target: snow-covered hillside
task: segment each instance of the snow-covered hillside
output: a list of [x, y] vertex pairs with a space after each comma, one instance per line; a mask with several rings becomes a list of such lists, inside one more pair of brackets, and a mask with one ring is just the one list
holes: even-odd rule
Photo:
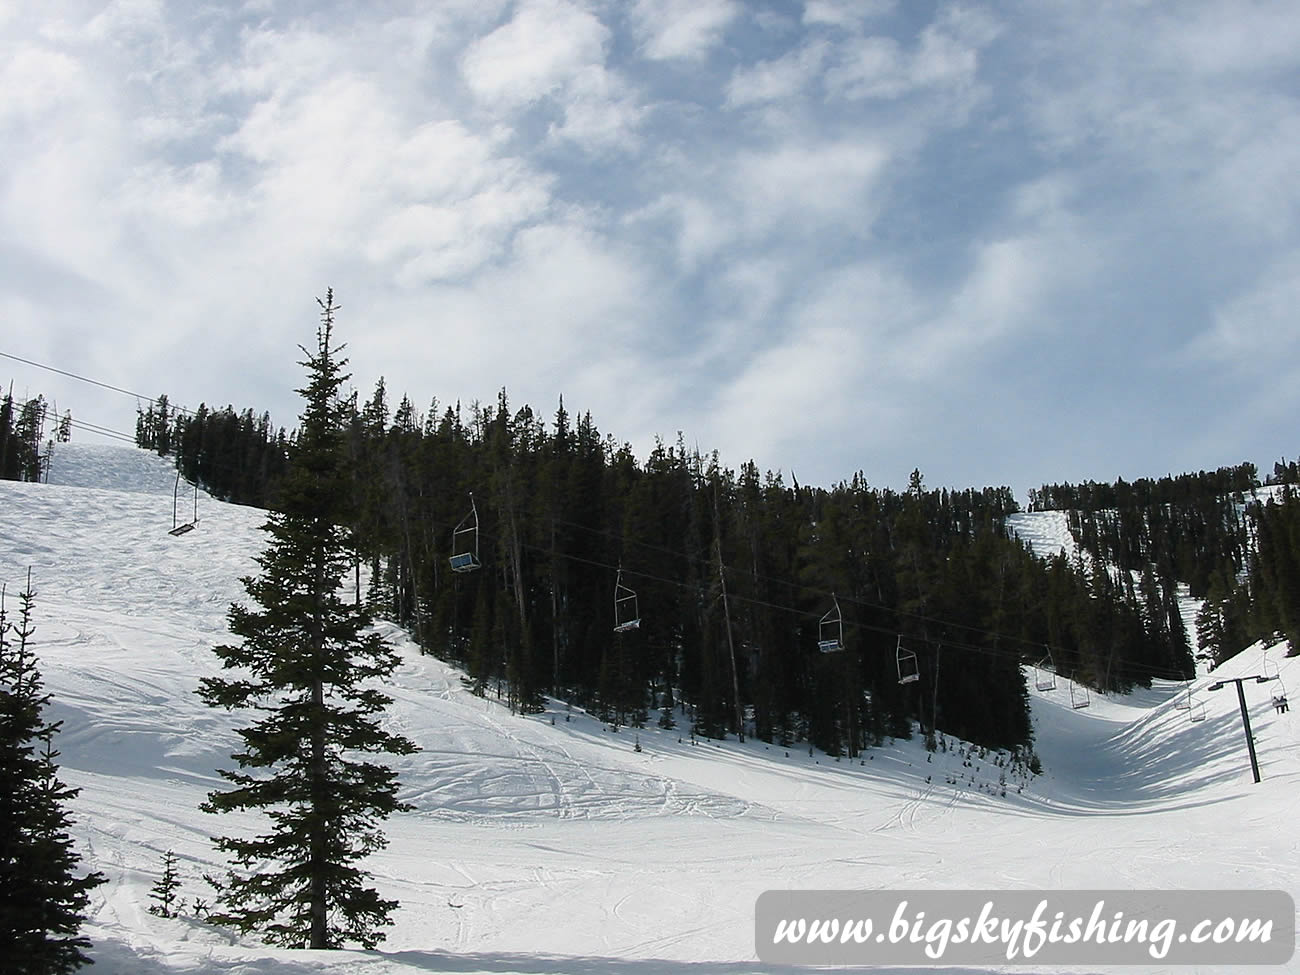
[[[1031, 551], [1040, 558], [1052, 558], [1062, 553], [1071, 561], [1080, 558], [1090, 569], [1094, 564], [1093, 556], [1081, 547], [1070, 531], [1068, 514], [1063, 511], [1022, 512], [1008, 516], [1008, 530], [1030, 546]], [[1178, 585], [1178, 606], [1189, 644], [1195, 652], [1197, 641], [1195, 621], [1204, 601], [1193, 596], [1184, 582]], [[1111, 577], [1122, 578], [1122, 570], [1110, 564]], [[1204, 670], [1207, 662], [1197, 657], [1198, 672]], [[1136, 571], [1133, 575], [1135, 585], [1140, 581], [1140, 576]]]
[[[686, 730], [647, 729], [610, 731], [593, 717], [556, 701], [546, 714], [523, 717], [465, 691], [455, 670], [405, 645], [390, 722], [424, 749], [399, 761], [403, 798], [416, 808], [389, 821], [390, 847], [370, 863], [382, 894], [402, 902], [382, 951], [289, 952], [238, 939], [191, 918], [164, 921], [146, 912], [165, 850], [177, 852], [185, 900], [212, 896], [201, 876], [220, 867], [208, 837], [233, 825], [197, 811], [234, 744], [232, 717], [204, 707], [193, 693], [200, 677], [219, 672], [209, 647], [226, 638], [225, 615], [261, 546], [261, 512], [200, 498], [198, 531], [171, 537], [174, 471], [158, 457], [126, 448], [60, 445], [48, 485], [0, 483], [0, 578], [14, 593], [30, 565], [37, 594], [36, 647], [59, 720], [64, 779], [80, 788], [75, 835], [86, 864], [110, 878], [94, 895], [89, 928], [98, 975], [317, 973], [408, 975], [428, 972], [662, 975], [771, 971], [754, 960], [754, 904], [768, 889], [1282, 889], [1300, 897], [1300, 858], [1293, 828], [1300, 810], [1300, 714], [1276, 715], [1265, 686], [1247, 685], [1264, 781], [1252, 783], [1234, 691], [1206, 691], [1211, 679], [1257, 672], [1263, 651], [1256, 647], [1192, 685], [1193, 711], [1176, 708], [1174, 684], [1073, 709], [1068, 684], [1031, 693], [1041, 777], [1006, 768], [1005, 758], [955, 744], [929, 758], [916, 740], [875, 749], [859, 763], [753, 742], [692, 742]], [[1300, 688], [1300, 663], [1272, 652], [1287, 687]], [[1029, 526], [1051, 541], [1052, 525]]]

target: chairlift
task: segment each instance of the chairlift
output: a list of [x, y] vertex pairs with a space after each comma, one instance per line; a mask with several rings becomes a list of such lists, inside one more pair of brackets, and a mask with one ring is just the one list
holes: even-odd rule
[[1261, 672], [1262, 676], [1262, 682], [1281, 681], [1279, 667], [1275, 662], [1269, 660], [1265, 652], [1262, 661], [1262, 668]]
[[1071, 707], [1076, 710], [1087, 708], [1090, 704], [1090, 694], [1088, 688], [1073, 681], [1070, 682], [1071, 703]]
[[479, 557], [479, 523], [476, 507], [472, 493], [470, 493], [471, 511], [453, 530], [452, 551], [450, 558], [450, 566], [454, 572], [469, 572], [481, 568]]
[[639, 628], [640, 618], [637, 595], [635, 591], [621, 583], [622, 571], [620, 564], [614, 594], [614, 605], [615, 623], [614, 632], [619, 633], [627, 632]]
[[1045, 647], [1048, 654], [1035, 665], [1035, 686], [1038, 691], [1051, 691], [1056, 689], [1056, 668], [1049, 648]]
[[1174, 699], [1174, 706], [1176, 710], [1190, 710], [1192, 706], [1192, 694], [1190, 685], [1190, 681], [1185, 681], [1178, 691]]
[[898, 676], [898, 684], [904, 685], [919, 681], [919, 667], [916, 653], [902, 646], [902, 638], [901, 633], [898, 637], [896, 653], [896, 661]]
[[1278, 664], [1269, 660], [1265, 650], [1263, 656], [1261, 676], [1256, 679], [1258, 683], [1275, 683], [1275, 692], [1273, 696], [1274, 705], [1280, 713], [1285, 713], [1289, 708], [1286, 697], [1286, 689], [1281, 677]]
[[1205, 706], [1203, 702], [1189, 702], [1189, 717], [1192, 722], [1200, 722], [1205, 720], [1206, 716]]
[[832, 653], [844, 651], [842, 617], [836, 596], [832, 594], [833, 606], [820, 620], [819, 631], [818, 650], [823, 653]]
[[178, 468], [174, 489], [173, 520], [173, 527], [167, 534], [174, 536], [181, 536], [195, 529], [198, 523], [197, 510], [197, 481], [193, 486], [193, 517], [189, 522], [181, 523], [179, 519], [179, 486], [182, 474]]

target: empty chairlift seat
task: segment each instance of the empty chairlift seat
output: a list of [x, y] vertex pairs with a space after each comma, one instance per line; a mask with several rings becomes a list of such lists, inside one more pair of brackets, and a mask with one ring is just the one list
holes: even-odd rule
[[897, 640], [896, 662], [898, 677], [898, 683], [903, 685], [919, 681], [919, 666], [917, 656], [915, 652], [903, 646], [901, 633]]
[[471, 512], [454, 528], [452, 540], [452, 553], [449, 560], [451, 569], [456, 572], [467, 572], [479, 569], [481, 565], [479, 558], [479, 522], [475, 503], [471, 492]]
[[174, 536], [180, 536], [188, 533], [196, 528], [198, 523], [197, 512], [197, 480], [193, 486], [193, 519], [182, 524], [179, 520], [178, 500], [179, 496], [179, 486], [181, 478], [180, 470], [178, 468], [174, 490], [173, 519], [173, 527], [167, 534]]
[[479, 568], [481, 564], [473, 552], [462, 552], [464, 553], [453, 554], [450, 559], [450, 564], [453, 571], [461, 572], [470, 571]]
[[1046, 648], [1048, 654], [1035, 665], [1035, 688], [1040, 691], [1051, 691], [1056, 689], [1056, 671], [1050, 648]]
[[619, 633], [628, 632], [639, 628], [640, 618], [637, 594], [630, 588], [622, 584], [622, 570], [620, 565], [616, 579], [614, 599], [614, 605], [615, 623], [614, 632]]
[[842, 617], [836, 596], [832, 594], [833, 606], [820, 620], [819, 629], [818, 650], [822, 653], [836, 653], [844, 650]]
[[1077, 710], [1089, 707], [1090, 703], [1090, 694], [1087, 687], [1071, 681], [1070, 684], [1071, 704], [1072, 708]]

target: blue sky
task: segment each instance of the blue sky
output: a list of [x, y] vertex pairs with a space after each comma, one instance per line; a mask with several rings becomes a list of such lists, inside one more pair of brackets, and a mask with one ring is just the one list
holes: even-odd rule
[[[656, 435], [716, 450], [732, 468], [747, 460], [826, 486], [861, 470], [871, 484], [901, 488], [914, 467], [934, 486], [1010, 485], [1020, 493], [1045, 481], [1132, 478], [1296, 455], [1300, 370], [1300, 9], [1290, 2], [904, 4], [878, 0], [743, 3], [736, 0], [553, 0], [339, 3], [0, 2], [0, 351], [185, 404], [252, 406], [291, 426], [297, 413], [298, 345], [313, 340], [317, 296], [334, 287], [356, 384], [366, 396], [379, 376], [416, 403], [493, 402], [499, 389], [548, 418], [560, 399], [645, 456]], [[18, 393], [43, 391], [90, 423], [133, 430], [133, 400], [0, 358]]]

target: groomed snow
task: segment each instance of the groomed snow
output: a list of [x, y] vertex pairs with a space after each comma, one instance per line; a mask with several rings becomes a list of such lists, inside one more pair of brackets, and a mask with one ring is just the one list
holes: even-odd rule
[[[211, 897], [202, 875], [221, 869], [208, 837], [260, 821], [207, 816], [197, 810], [234, 745], [232, 716], [204, 707], [194, 693], [199, 678], [219, 671], [209, 647], [226, 639], [225, 613], [263, 545], [261, 512], [200, 498], [198, 531], [170, 537], [174, 471], [166, 461], [132, 448], [60, 445], [48, 485], [0, 483], [0, 578], [15, 594], [31, 566], [38, 596], [35, 645], [63, 732], [58, 740], [65, 781], [80, 788], [74, 834], [86, 865], [110, 878], [94, 895], [88, 928], [98, 975], [313, 973], [408, 975], [428, 972], [653, 975], [772, 971], [754, 960], [754, 903], [767, 889], [1230, 889], [1282, 889], [1300, 897], [1296, 828], [1300, 805], [1297, 714], [1277, 716], [1264, 686], [1247, 685], [1264, 781], [1252, 783], [1234, 691], [1207, 692], [1213, 678], [1258, 672], [1263, 648], [1252, 648], [1191, 688], [1207, 719], [1196, 723], [1174, 706], [1175, 684], [1111, 700], [1093, 693], [1088, 709], [1073, 710], [1067, 683], [1031, 696], [1041, 777], [1009, 773], [1003, 798], [998, 758], [956, 744], [930, 758], [916, 740], [874, 749], [860, 764], [754, 742], [691, 742], [684, 718], [677, 730], [648, 729], [611, 731], [589, 715], [554, 701], [548, 713], [524, 718], [466, 692], [455, 669], [420, 654], [389, 626], [405, 657], [393, 690], [392, 724], [424, 749], [399, 761], [403, 797], [417, 808], [388, 821], [391, 846], [370, 863], [382, 894], [402, 901], [382, 951], [288, 952], [241, 940], [189, 917], [164, 921], [146, 911], [165, 850], [177, 852], [184, 898]], [[1023, 515], [1016, 529], [1036, 544], [1069, 544], [1054, 521]], [[1272, 651], [1287, 687], [1300, 688], [1300, 664]]]

